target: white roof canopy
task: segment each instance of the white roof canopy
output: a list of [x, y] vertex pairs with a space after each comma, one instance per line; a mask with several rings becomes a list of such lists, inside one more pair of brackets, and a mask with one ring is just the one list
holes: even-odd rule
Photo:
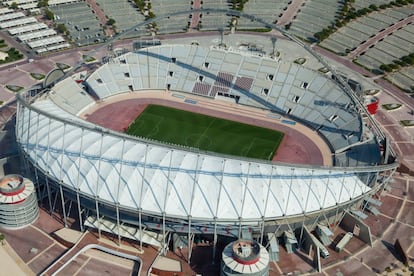
[[[74, 190], [79, 189], [81, 193], [114, 204], [118, 203], [123, 207], [159, 215], [164, 214], [168, 217], [191, 217], [198, 220], [238, 221], [238, 219], [260, 221], [264, 218], [277, 218], [297, 215], [335, 206], [360, 196], [370, 190], [354, 173], [345, 171], [311, 168], [290, 167], [258, 161], [256, 162], [195, 153], [160, 145], [156, 145], [133, 139], [124, 139], [112, 133], [103, 134], [90, 128], [82, 128], [78, 125], [66, 124], [59, 120], [47, 117], [29, 108], [25, 108], [19, 111], [17, 135], [23, 148], [38, 166], [68, 187]], [[92, 126], [77, 117], [66, 112], [49, 100], [38, 100], [32, 105], [50, 114], [60, 118], [77, 122], [84, 125]]]

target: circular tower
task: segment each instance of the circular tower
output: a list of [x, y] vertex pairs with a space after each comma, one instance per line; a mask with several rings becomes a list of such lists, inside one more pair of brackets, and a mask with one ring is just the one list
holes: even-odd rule
[[0, 178], [0, 227], [9, 228], [19, 228], [30, 224], [36, 220], [39, 214], [36, 195], [33, 182], [16, 174], [11, 174]]
[[269, 255], [266, 249], [260, 244], [252, 240], [238, 240], [231, 243], [226, 246], [223, 251], [222, 256], [221, 275], [224, 276], [237, 275], [241, 275], [262, 276], [269, 275]]

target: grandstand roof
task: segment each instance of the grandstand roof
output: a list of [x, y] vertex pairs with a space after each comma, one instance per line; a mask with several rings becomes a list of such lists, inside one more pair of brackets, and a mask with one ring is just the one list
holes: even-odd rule
[[[135, 210], [142, 209], [144, 213], [164, 214], [168, 217], [189, 217], [202, 220], [236, 221], [240, 219], [260, 221], [262, 217], [269, 218], [297, 215], [331, 207], [357, 197], [371, 190], [354, 173], [321, 169], [288, 167], [219, 157], [180, 150], [133, 140], [125, 140], [113, 135], [104, 135], [91, 129], [83, 129], [78, 126], [65, 124], [58, 120], [52, 119], [26, 108], [21, 115], [21, 128], [17, 132], [23, 147], [38, 166], [65, 185], [93, 198], [97, 197], [106, 202]], [[49, 100], [39, 100], [32, 105], [54, 116], [80, 122], [79, 118], [64, 111]]]

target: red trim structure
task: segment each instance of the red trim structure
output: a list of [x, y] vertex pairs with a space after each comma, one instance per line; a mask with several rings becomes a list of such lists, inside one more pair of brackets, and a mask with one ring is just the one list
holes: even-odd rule
[[25, 186], [22, 187], [18, 190], [14, 190], [9, 192], [1, 191], [0, 192], [3, 195], [8, 196], [12, 196], [17, 195], [21, 193], [25, 190]]
[[20, 175], [15, 174], [11, 174], [0, 178], [0, 227], [11, 228], [17, 228], [24, 227], [34, 222], [38, 216], [38, 212], [37, 199], [34, 185], [32, 181]]
[[258, 244], [253, 241], [245, 240], [239, 240], [233, 243], [233, 256], [234, 260], [241, 264], [247, 265], [251, 265], [256, 263], [260, 258], [260, 248]]
[[379, 103], [379, 99], [377, 97], [371, 96], [367, 96], [365, 99], [365, 105], [368, 111], [371, 115], [375, 115], [378, 109]]

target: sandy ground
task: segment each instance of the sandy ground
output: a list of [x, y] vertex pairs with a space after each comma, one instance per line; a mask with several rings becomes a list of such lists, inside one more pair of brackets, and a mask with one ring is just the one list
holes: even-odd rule
[[0, 276], [19, 275], [35, 275], [35, 273], [28, 268], [25, 264], [10, 246], [6, 241], [4, 245], [0, 245], [0, 264], [2, 268], [1, 270], [0, 268]]

